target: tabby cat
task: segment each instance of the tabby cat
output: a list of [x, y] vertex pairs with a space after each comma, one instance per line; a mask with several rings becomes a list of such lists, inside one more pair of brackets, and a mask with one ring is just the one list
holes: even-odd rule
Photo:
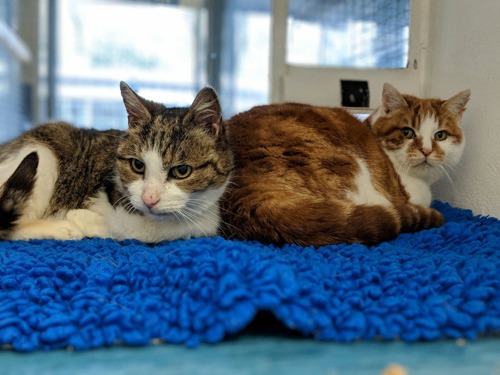
[[386, 83], [383, 88], [381, 106], [369, 116], [366, 121], [380, 142], [399, 174], [406, 191], [411, 195], [411, 202], [429, 206], [432, 198], [430, 186], [445, 174], [449, 176], [445, 168], [454, 166], [459, 162], [465, 145], [465, 138], [460, 126], [461, 119], [470, 95], [470, 90], [462, 91], [448, 100], [430, 99], [420, 99], [413, 96], [400, 94], [392, 85]]
[[65, 123], [48, 124], [34, 128], [12, 142], [0, 147], [0, 238], [25, 240], [34, 238], [75, 239], [86, 237], [110, 237], [118, 240], [135, 239], [148, 242], [215, 235], [220, 219], [218, 201], [227, 183], [233, 166], [218, 98], [213, 89], [205, 88], [199, 92], [190, 108], [169, 108], [141, 97], [122, 81], [120, 87], [128, 117], [128, 131], [124, 132], [116, 130], [100, 131], [77, 128]]
[[388, 156], [384, 153], [374, 133], [359, 120], [345, 110], [301, 104], [288, 103], [259, 106], [228, 119], [228, 136], [234, 152], [235, 164], [232, 180], [221, 200], [221, 213], [223, 221], [221, 232], [226, 237], [261, 241], [266, 243], [283, 244], [287, 243], [318, 246], [343, 242], [373, 244], [392, 239], [402, 232], [411, 232], [443, 225], [443, 216], [434, 209], [411, 203]]

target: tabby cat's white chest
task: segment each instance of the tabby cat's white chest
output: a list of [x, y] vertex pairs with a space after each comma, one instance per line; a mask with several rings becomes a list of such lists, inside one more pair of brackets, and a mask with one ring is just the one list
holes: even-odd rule
[[190, 217], [186, 217], [173, 215], [162, 220], [155, 221], [148, 216], [128, 212], [126, 208], [121, 206], [114, 207], [109, 203], [105, 194], [101, 193], [98, 197], [93, 199], [90, 211], [99, 215], [104, 220], [96, 222], [95, 229], [91, 225], [87, 226], [87, 230], [102, 231], [101, 233], [89, 233], [99, 237], [110, 237], [117, 240], [134, 239], [149, 243], [153, 243], [181, 238], [185, 239], [206, 236], [210, 237], [217, 233], [218, 225], [220, 218], [219, 209], [217, 204], [213, 204], [200, 211], [199, 215]]

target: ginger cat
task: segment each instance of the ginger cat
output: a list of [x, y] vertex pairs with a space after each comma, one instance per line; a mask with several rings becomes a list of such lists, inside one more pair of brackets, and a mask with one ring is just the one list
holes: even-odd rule
[[443, 225], [443, 217], [434, 209], [411, 203], [389, 158], [381, 147], [375, 134], [363, 123], [345, 110], [301, 104], [288, 103], [259, 106], [237, 115], [228, 120], [228, 131], [229, 141], [233, 149], [235, 166], [232, 179], [220, 201], [222, 220], [221, 234], [227, 237], [261, 241], [265, 243], [309, 245], [318, 246], [343, 242], [373, 244], [392, 239], [402, 232], [411, 232]]
[[446, 169], [454, 166], [459, 162], [465, 146], [465, 138], [460, 125], [463, 113], [470, 96], [470, 90], [464, 90], [447, 100], [433, 99], [422, 99], [409, 95], [404, 95], [387, 82], [383, 88], [381, 106], [366, 119], [366, 123], [378, 138], [383, 149], [390, 159], [399, 175], [406, 190], [410, 195], [411, 202], [429, 206], [432, 200], [431, 185], [443, 176], [448, 174]]

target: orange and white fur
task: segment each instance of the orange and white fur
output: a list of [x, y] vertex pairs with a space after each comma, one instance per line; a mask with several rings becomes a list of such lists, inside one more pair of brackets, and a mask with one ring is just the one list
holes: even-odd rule
[[386, 83], [383, 88], [381, 105], [365, 121], [380, 141], [381, 146], [392, 162], [406, 190], [409, 194], [411, 202], [429, 207], [432, 199], [431, 185], [448, 173], [446, 169], [455, 166], [461, 158], [465, 144], [465, 139], [461, 126], [461, 119], [467, 103], [470, 97], [470, 90], [464, 90], [447, 100], [433, 99], [421, 99], [410, 95], [402, 94], [390, 84]]

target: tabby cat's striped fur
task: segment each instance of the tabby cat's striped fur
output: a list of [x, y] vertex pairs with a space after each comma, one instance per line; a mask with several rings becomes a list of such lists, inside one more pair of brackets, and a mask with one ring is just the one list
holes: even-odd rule
[[63, 122], [39, 126], [0, 148], [0, 238], [9, 239], [51, 238], [58, 239], [79, 239], [85, 237], [109, 237], [120, 240], [130, 238], [148, 242], [215, 235], [220, 219], [218, 201], [227, 183], [232, 167], [232, 156], [227, 143], [225, 126], [221, 119], [221, 111], [217, 96], [211, 88], [201, 90], [190, 108], [169, 108], [142, 98], [122, 82], [121, 91], [129, 119], [129, 128], [127, 132], [115, 130], [100, 131], [77, 128]]

